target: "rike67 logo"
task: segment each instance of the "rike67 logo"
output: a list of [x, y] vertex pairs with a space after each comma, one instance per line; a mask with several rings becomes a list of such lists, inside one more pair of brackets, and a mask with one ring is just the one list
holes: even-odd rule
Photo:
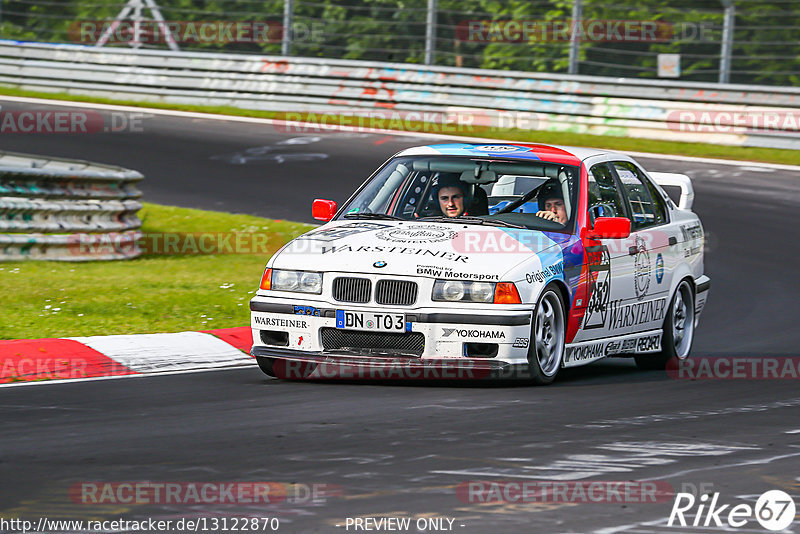
[[796, 511], [795, 504], [791, 496], [780, 490], [770, 490], [759, 496], [754, 506], [742, 503], [734, 506], [719, 503], [719, 493], [705, 494], [697, 498], [691, 493], [677, 493], [667, 524], [668, 526], [721, 527], [725, 526], [739, 528], [746, 526], [750, 521], [755, 520], [765, 529], [772, 531], [781, 531], [787, 529], [794, 520]]

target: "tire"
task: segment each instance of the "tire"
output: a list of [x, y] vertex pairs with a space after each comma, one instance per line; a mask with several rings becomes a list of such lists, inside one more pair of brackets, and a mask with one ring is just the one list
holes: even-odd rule
[[637, 367], [646, 370], [665, 370], [670, 363], [685, 360], [691, 352], [695, 325], [694, 300], [694, 292], [688, 280], [684, 279], [680, 283], [671, 301], [663, 324], [662, 349], [661, 353], [636, 355], [634, 357]]
[[257, 356], [256, 359], [259, 367], [263, 373], [271, 377], [276, 377], [273, 367], [275, 360], [272, 358]]
[[533, 317], [528, 355], [528, 366], [531, 382], [536, 385], [547, 385], [554, 381], [563, 361], [565, 350], [566, 322], [563, 300], [560, 292], [553, 284], [546, 287], [539, 299]]

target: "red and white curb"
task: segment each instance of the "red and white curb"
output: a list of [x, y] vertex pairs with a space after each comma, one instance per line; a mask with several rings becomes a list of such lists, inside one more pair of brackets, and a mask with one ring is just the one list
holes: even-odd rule
[[0, 341], [0, 384], [14, 384], [55, 380], [64, 380], [195, 371], [254, 365], [256, 361], [248, 354], [252, 344], [251, 327], [234, 328], [193, 332], [36, 339], [32, 340], [12, 340]]

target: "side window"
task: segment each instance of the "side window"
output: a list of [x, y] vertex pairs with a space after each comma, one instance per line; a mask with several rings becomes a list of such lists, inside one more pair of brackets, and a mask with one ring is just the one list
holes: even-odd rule
[[649, 188], [641, 172], [636, 166], [629, 162], [618, 161], [613, 163], [623, 188], [629, 204], [633, 229], [640, 229], [664, 223], [666, 219], [663, 198], [655, 197], [662, 201], [658, 206], [654, 201]]
[[414, 213], [420, 211], [419, 205], [424, 202], [425, 194], [428, 190], [429, 186], [429, 176], [422, 173], [418, 173], [406, 182], [400, 196], [397, 205], [393, 210], [393, 215], [411, 218]]
[[650, 192], [654, 204], [657, 224], [662, 224], [668, 222], [666, 201], [654, 184], [647, 177], [640, 173], [640, 176]]
[[626, 215], [623, 205], [623, 201], [613, 176], [606, 163], [602, 163], [592, 167], [588, 176], [588, 214], [592, 225], [597, 217], [625, 217]]

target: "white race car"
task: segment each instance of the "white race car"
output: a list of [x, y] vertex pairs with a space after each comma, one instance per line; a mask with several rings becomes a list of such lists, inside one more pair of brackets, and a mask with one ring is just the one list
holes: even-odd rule
[[[703, 273], [704, 231], [691, 206], [694, 196], [690, 178], [680, 174], [647, 173], [631, 157], [601, 150], [526, 144], [454, 144], [414, 147], [397, 153], [369, 178], [339, 210], [332, 200], [314, 200], [313, 216], [328, 223], [288, 243], [270, 259], [255, 297], [250, 301], [253, 353], [265, 374], [288, 378], [311, 377], [460, 378], [525, 376], [538, 385], [552, 382], [561, 368], [582, 365], [607, 356], [633, 356], [640, 367], [654, 369], [689, 356], [699, 315], [707, 299], [710, 281]], [[660, 186], [679, 186], [681, 193], [677, 206]]]

